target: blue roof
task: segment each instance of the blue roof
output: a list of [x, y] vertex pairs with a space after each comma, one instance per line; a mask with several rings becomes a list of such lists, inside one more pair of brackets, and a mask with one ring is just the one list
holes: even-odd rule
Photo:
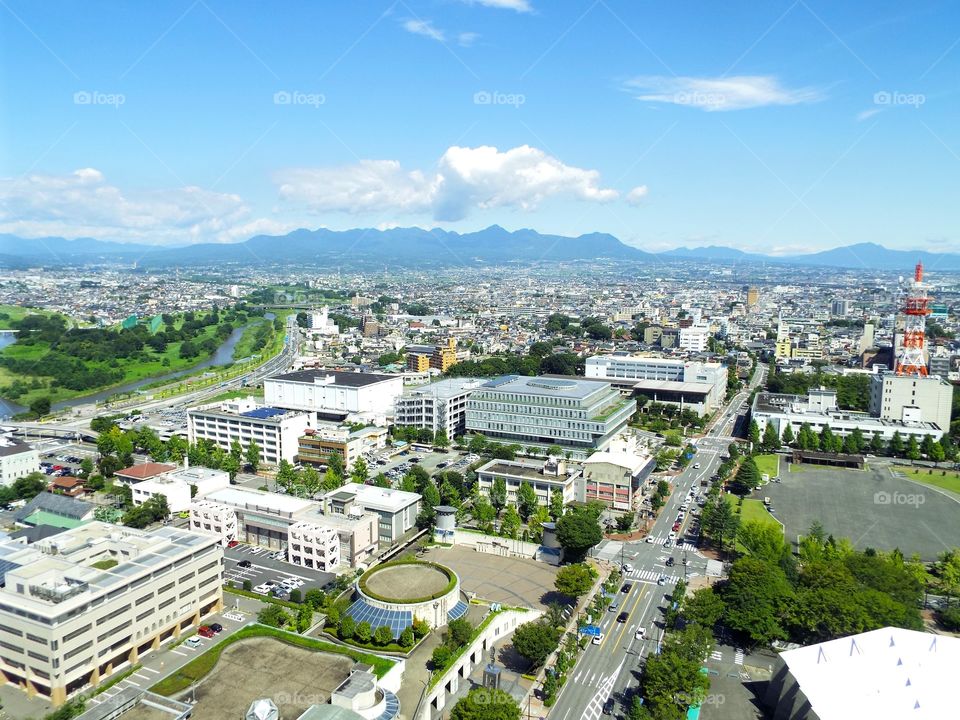
[[240, 414], [243, 416], [258, 419], [268, 419], [286, 414], [287, 411], [283, 409], [270, 407], [260, 407]]
[[400, 704], [398, 699], [395, 694], [381, 687], [384, 697], [385, 709], [376, 720], [392, 720], [399, 714]]
[[5, 585], [5, 576], [8, 571], [16, 569], [20, 567], [20, 565], [11, 561], [3, 559], [4, 560], [0, 560], [0, 586]]
[[396, 640], [404, 630], [413, 624], [412, 611], [394, 611], [372, 606], [366, 603], [363, 599], [358, 599], [345, 611], [358, 623], [367, 621], [373, 630], [385, 625], [390, 627]]

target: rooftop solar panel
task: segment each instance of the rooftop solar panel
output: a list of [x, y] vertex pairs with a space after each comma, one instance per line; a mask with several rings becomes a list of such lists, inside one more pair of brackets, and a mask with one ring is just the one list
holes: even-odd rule
[[456, 620], [464, 616], [468, 612], [469, 608], [468, 604], [461, 600], [447, 613], [448, 617], [448, 621]]
[[8, 571], [16, 569], [20, 567], [20, 565], [11, 561], [7, 560], [0, 560], [0, 586], [5, 585], [5, 576]]
[[268, 407], [262, 407], [241, 413], [242, 416], [257, 419], [269, 419], [283, 415], [287, 412], [283, 409]]
[[396, 640], [404, 630], [412, 625], [413, 620], [411, 611], [393, 611], [369, 605], [361, 599], [356, 601], [348, 608], [347, 613], [358, 623], [367, 621], [373, 630], [385, 625], [390, 628]]

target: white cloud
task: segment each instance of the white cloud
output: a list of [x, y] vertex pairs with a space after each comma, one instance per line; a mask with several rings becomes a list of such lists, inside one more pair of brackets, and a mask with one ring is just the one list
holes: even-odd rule
[[473, 45], [476, 40], [480, 37], [480, 33], [470, 32], [460, 32], [457, 37], [458, 44], [463, 47], [469, 47]]
[[447, 149], [432, 172], [404, 170], [397, 161], [385, 160], [366, 160], [346, 167], [289, 169], [274, 174], [281, 197], [317, 212], [337, 211], [348, 213], [380, 212], [429, 213], [438, 221], [456, 221], [467, 217], [472, 211], [501, 207], [531, 210], [550, 197], [565, 196], [587, 201], [604, 202], [616, 199], [619, 195], [615, 190], [601, 187], [599, 172], [570, 166], [536, 148], [524, 145], [504, 151], [488, 146], [472, 148], [454, 146]]
[[408, 19], [401, 24], [405, 30], [410, 33], [422, 36], [441, 42], [445, 42], [445, 35], [443, 31], [435, 27], [430, 20]]
[[645, 185], [641, 185], [630, 190], [625, 197], [627, 203], [633, 206], [639, 206], [644, 202], [648, 195], [648, 187]]
[[472, 5], [481, 5], [487, 7], [513, 10], [519, 13], [523, 13], [532, 12], [533, 8], [528, 0], [462, 0], [462, 2]]
[[870, 108], [861, 112], [856, 116], [857, 122], [862, 122], [882, 112], [882, 108]]
[[77, 237], [88, 236], [119, 241], [170, 244], [206, 241], [225, 242], [243, 239], [259, 232], [273, 232], [288, 229], [285, 225], [272, 220], [250, 218], [250, 208], [235, 194], [221, 193], [192, 186], [168, 189], [127, 193], [109, 183], [101, 172], [93, 168], [83, 168], [66, 175], [29, 175], [22, 178], [0, 178], [0, 231], [28, 237], [51, 236]]
[[641, 76], [627, 81], [624, 87], [639, 100], [691, 106], [708, 111], [728, 111], [775, 105], [793, 105], [819, 101], [824, 97], [817, 88], [788, 89], [782, 86], [777, 78], [770, 76], [739, 76], [712, 78], [654, 76]]

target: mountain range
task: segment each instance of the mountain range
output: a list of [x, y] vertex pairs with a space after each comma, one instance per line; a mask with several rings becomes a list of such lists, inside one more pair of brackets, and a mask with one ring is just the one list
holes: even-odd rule
[[960, 272], [960, 253], [894, 250], [872, 243], [861, 243], [803, 255], [771, 256], [720, 246], [682, 248], [654, 254], [625, 244], [610, 234], [594, 233], [573, 237], [545, 234], [529, 229], [510, 231], [495, 225], [472, 233], [460, 233], [438, 229], [427, 230], [415, 227], [387, 229], [315, 230], [299, 229], [282, 236], [258, 235], [240, 243], [199, 243], [175, 248], [123, 243], [86, 238], [70, 240], [58, 237], [28, 239], [8, 234], [0, 234], [0, 267], [19, 268], [32, 266], [113, 262], [132, 263], [148, 268], [189, 267], [226, 263], [245, 264], [295, 263], [305, 265], [368, 268], [396, 267], [417, 268], [610, 259], [625, 261], [691, 261], [720, 263], [785, 264], [908, 272], [919, 259], [930, 269]]

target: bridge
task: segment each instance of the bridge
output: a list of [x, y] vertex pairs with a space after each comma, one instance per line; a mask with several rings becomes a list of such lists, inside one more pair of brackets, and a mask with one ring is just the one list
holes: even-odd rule
[[36, 438], [40, 437], [74, 440], [89, 440], [96, 443], [99, 433], [88, 428], [65, 426], [58, 426], [48, 423], [35, 423], [21, 422], [19, 423], [11, 423], [5, 427], [13, 427], [16, 433]]

